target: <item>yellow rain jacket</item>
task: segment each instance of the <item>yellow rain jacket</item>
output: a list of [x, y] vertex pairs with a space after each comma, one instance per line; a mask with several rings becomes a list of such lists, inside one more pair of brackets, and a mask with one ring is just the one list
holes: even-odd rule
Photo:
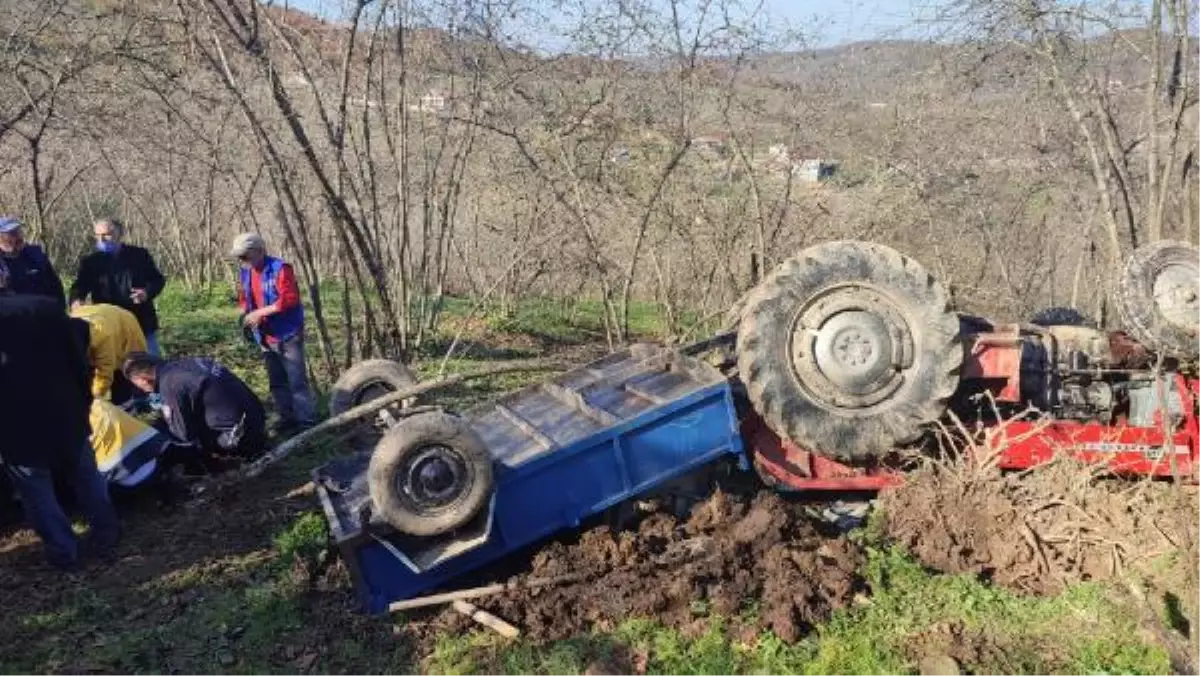
[[155, 459], [162, 451], [168, 439], [162, 433], [109, 402], [101, 399], [94, 399], [90, 414], [90, 421], [92, 428], [92, 439], [98, 470], [108, 481], [127, 486], [136, 485], [151, 475], [156, 467]]
[[95, 398], [109, 400], [115, 372], [120, 369], [125, 358], [132, 351], [147, 351], [146, 339], [136, 318], [131, 312], [117, 306], [105, 304], [81, 305], [71, 311], [71, 316], [88, 322], [90, 335], [89, 360], [94, 370], [92, 393]]

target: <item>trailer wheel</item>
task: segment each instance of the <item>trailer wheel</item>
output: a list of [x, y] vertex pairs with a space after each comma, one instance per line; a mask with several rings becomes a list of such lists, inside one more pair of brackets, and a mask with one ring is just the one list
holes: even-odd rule
[[938, 419], [958, 384], [962, 356], [957, 316], [949, 310], [949, 294], [920, 264], [890, 248], [867, 242], [837, 241], [812, 247], [789, 259], [759, 285], [743, 310], [738, 337], [738, 368], [752, 404], [773, 431], [809, 451], [856, 464], [884, 455], [896, 445], [911, 443], [921, 437], [923, 426]]
[[417, 536], [432, 536], [452, 530], [466, 523], [485, 505], [493, 490], [493, 477], [491, 459], [484, 443], [463, 419], [443, 412], [431, 412], [410, 416], [388, 431], [376, 447], [369, 463], [368, 484], [371, 497], [378, 513], [393, 527], [402, 532]]
[[[345, 371], [334, 384], [329, 403], [329, 415], [336, 415], [395, 391], [417, 384], [417, 379], [405, 365], [395, 361], [384, 359], [373, 359], [360, 362]], [[401, 407], [408, 407], [415, 403], [416, 397], [402, 400]]]
[[1200, 355], [1197, 338], [1200, 333], [1200, 305], [1197, 288], [1200, 283], [1200, 249], [1184, 242], [1163, 240], [1138, 248], [1127, 261], [1115, 286], [1113, 297], [1123, 328], [1146, 347], [1167, 357], [1193, 359]]

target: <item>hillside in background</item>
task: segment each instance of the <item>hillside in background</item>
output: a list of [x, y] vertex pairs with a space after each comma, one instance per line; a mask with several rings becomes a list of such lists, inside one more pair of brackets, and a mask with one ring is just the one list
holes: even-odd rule
[[[712, 25], [708, 40], [674, 42], [667, 15], [649, 16], [635, 31], [611, 16], [580, 17], [577, 29], [588, 48], [548, 59], [504, 43], [504, 18], [465, 17], [439, 27], [434, 8], [413, 8], [398, 32], [394, 3], [367, 4], [355, 30], [301, 12], [240, 1], [178, 4], [148, 0], [21, 2], [0, 9], [0, 23], [14, 35], [0, 70], [13, 90], [30, 92], [0, 104], [1, 207], [23, 214], [64, 268], [87, 249], [86, 222], [98, 213], [118, 213], [174, 275], [193, 287], [229, 280], [224, 245], [236, 230], [260, 230], [302, 264], [305, 284], [316, 290], [329, 277], [350, 280], [381, 305], [369, 304], [357, 330], [382, 332], [358, 347], [416, 343], [435, 325], [442, 295], [475, 296], [502, 310], [520, 297], [561, 295], [598, 299], [607, 306], [612, 339], [624, 340], [630, 301], [656, 302], [682, 334], [681, 316], [718, 316], [762, 273], [807, 244], [834, 238], [875, 239], [920, 258], [974, 311], [1020, 320], [1041, 307], [1069, 304], [1101, 316], [1108, 273], [1147, 227], [1163, 236], [1192, 237], [1197, 206], [1191, 192], [1159, 189], [1190, 178], [1196, 138], [1193, 110], [1195, 54], [1172, 76], [1169, 34], [1159, 35], [1162, 68], [1150, 68], [1148, 32], [1126, 31], [1082, 40], [1058, 31], [1051, 65], [1040, 46], [984, 39], [956, 44], [909, 41], [861, 42], [805, 52], [772, 52], [765, 28]], [[656, 45], [656, 59], [612, 58], [633, 35]], [[1150, 187], [1164, 208], [1151, 210], [1137, 192]]]

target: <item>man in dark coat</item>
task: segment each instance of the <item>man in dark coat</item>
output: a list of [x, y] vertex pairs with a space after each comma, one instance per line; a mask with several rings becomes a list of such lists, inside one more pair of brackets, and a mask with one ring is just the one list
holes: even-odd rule
[[164, 289], [165, 279], [149, 252], [145, 248], [122, 243], [124, 228], [120, 221], [112, 219], [95, 222], [93, 227], [97, 250], [81, 260], [78, 272], [70, 291], [72, 306], [90, 298], [92, 302], [115, 305], [131, 312], [136, 316], [146, 338], [151, 354], [162, 355], [156, 336], [159, 326], [154, 300]]
[[0, 218], [0, 266], [4, 267], [8, 276], [7, 289], [16, 294], [34, 294], [48, 297], [56, 301], [60, 307], [65, 307], [65, 295], [61, 281], [44, 250], [36, 245], [29, 244], [24, 240], [22, 223], [19, 219], [9, 216]]
[[146, 393], [158, 393], [162, 403], [161, 409], [172, 436], [199, 448], [205, 457], [238, 456], [244, 459], [254, 459], [266, 451], [265, 411], [262, 404], [250, 388], [234, 374], [211, 358], [193, 357], [164, 360], [147, 353], [131, 353], [126, 359], [122, 370], [126, 378], [136, 387]]
[[90, 374], [85, 345], [81, 345], [62, 304], [36, 294], [0, 293], [0, 425], [6, 431], [0, 441], [3, 469], [18, 491], [27, 519], [43, 541], [48, 562], [63, 569], [73, 569], [79, 562], [79, 545], [70, 522], [56, 497], [54, 476], [61, 476], [71, 487], [90, 525], [89, 542], [94, 552], [106, 558], [114, 552], [119, 536], [118, 520], [108, 494], [106, 482], [97, 469], [94, 451], [90, 444], [89, 412], [91, 403]]

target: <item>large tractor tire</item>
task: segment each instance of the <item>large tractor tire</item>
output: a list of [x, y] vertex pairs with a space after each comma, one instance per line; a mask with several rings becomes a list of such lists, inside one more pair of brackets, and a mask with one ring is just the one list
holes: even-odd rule
[[494, 486], [491, 458], [483, 441], [463, 419], [443, 412], [427, 412], [408, 417], [388, 431], [374, 450], [368, 467], [368, 488], [376, 510], [395, 530], [415, 536], [434, 536], [456, 529], [470, 520], [490, 499]]
[[[417, 379], [407, 367], [401, 363], [385, 359], [372, 359], [360, 362], [345, 371], [334, 384], [329, 403], [330, 415], [337, 415], [351, 409], [385, 395], [417, 384]], [[410, 406], [415, 402], [415, 398], [403, 400], [402, 406]]]
[[898, 446], [914, 442], [923, 434], [923, 426], [940, 418], [958, 383], [963, 354], [958, 338], [959, 320], [949, 309], [949, 294], [920, 264], [890, 248], [872, 243], [840, 240], [808, 248], [787, 261], [761, 282], [743, 310], [738, 335], [738, 368], [752, 404], [773, 432], [807, 450], [848, 463], [862, 464], [874, 460]]
[[1127, 261], [1116, 283], [1113, 298], [1123, 329], [1149, 349], [1163, 356], [1195, 360], [1200, 354], [1200, 255], [1200, 249], [1184, 242], [1163, 240], [1138, 248]]

